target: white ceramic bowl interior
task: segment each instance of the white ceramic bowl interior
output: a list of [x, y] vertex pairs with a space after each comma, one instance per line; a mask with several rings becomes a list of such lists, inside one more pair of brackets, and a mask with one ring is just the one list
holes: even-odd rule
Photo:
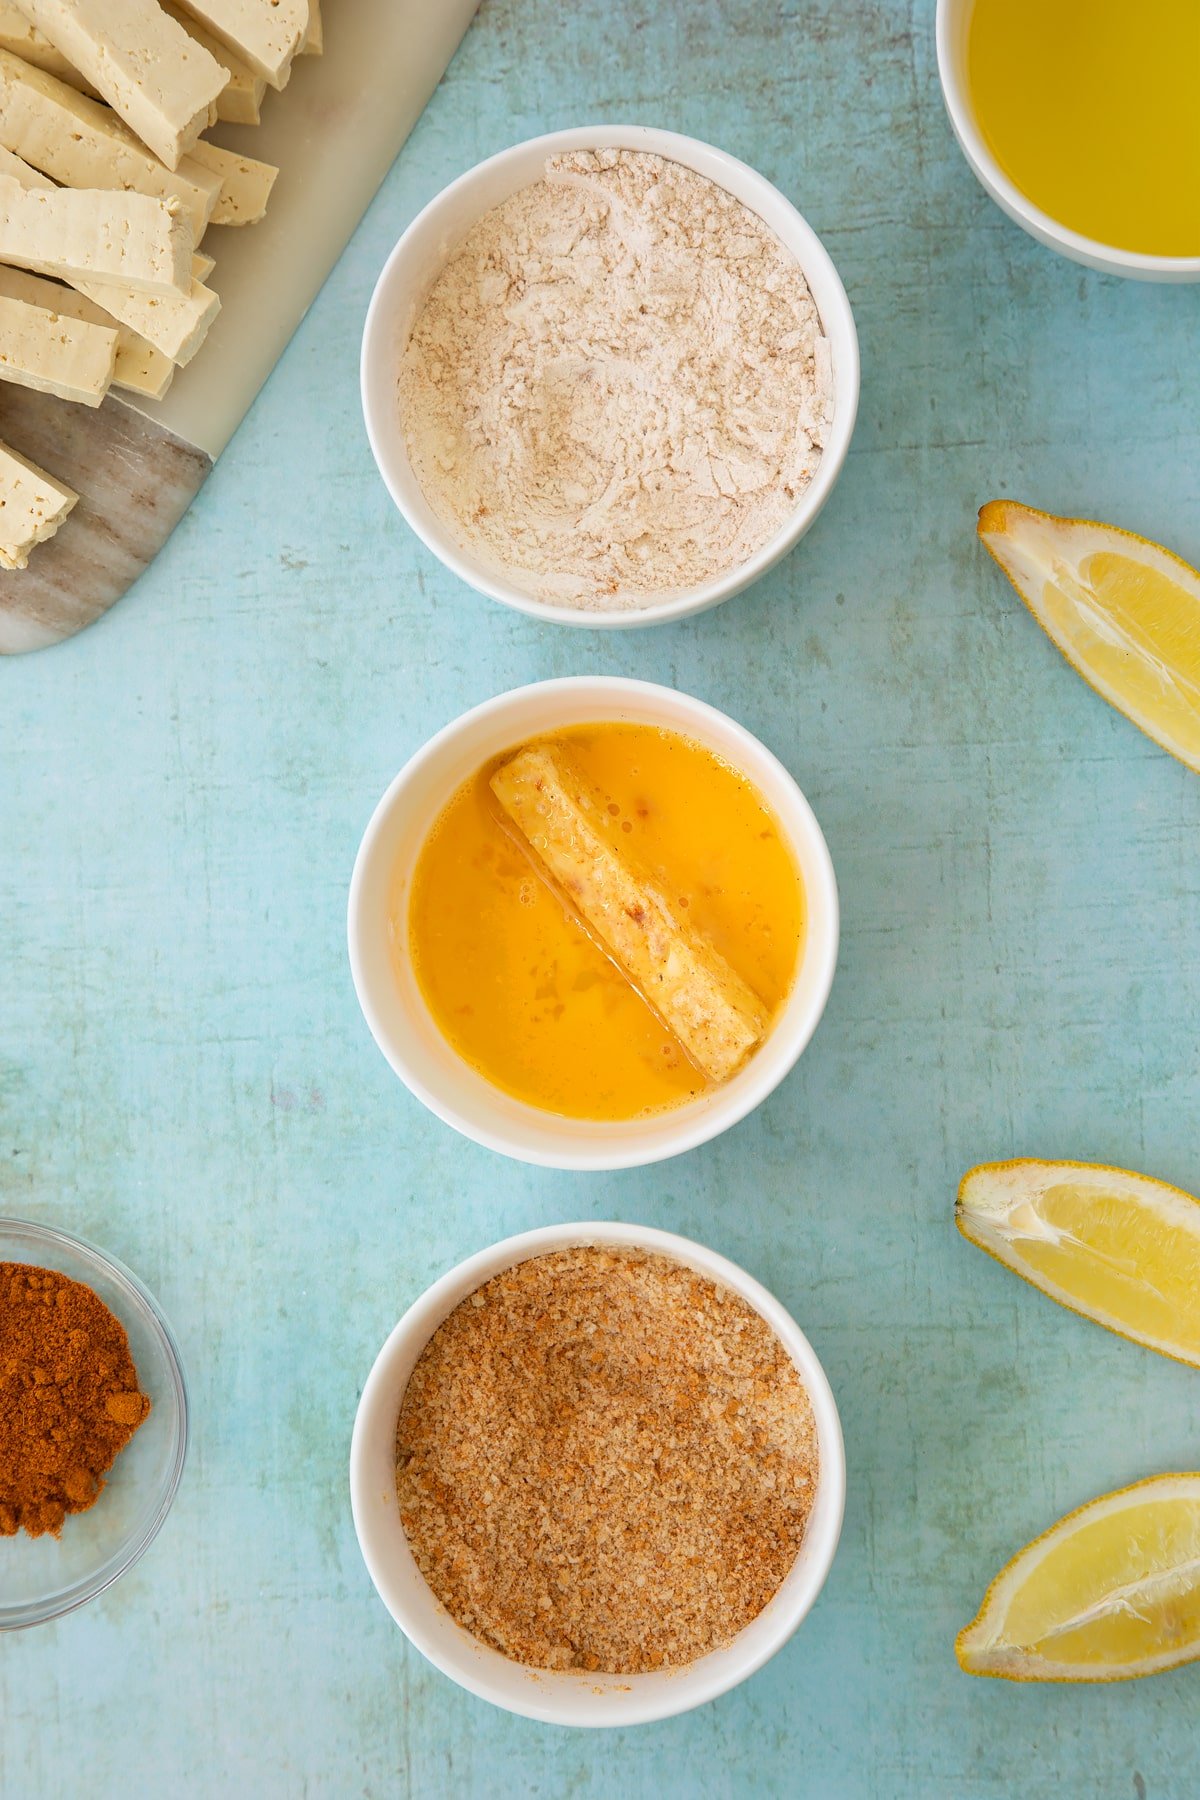
[[[549, 681], [510, 691], [461, 716], [426, 744], [391, 783], [372, 816], [359, 850], [351, 884], [348, 914], [349, 954], [358, 999], [377, 1045], [411, 1092], [444, 1121], [476, 1142], [520, 1160], [559, 1168], [610, 1169], [648, 1164], [693, 1148], [737, 1123], [764, 1099], [791, 1069], [816, 1029], [832, 983], [838, 949], [838, 897], [831, 859], [818, 823], [790, 773], [757, 739], [723, 713], [672, 689], [622, 678], [584, 677]], [[493, 756], [533, 736], [602, 718], [638, 722], [680, 731], [715, 750], [754, 784], [777, 818], [795, 857], [804, 887], [806, 923], [799, 968], [779, 1017], [764, 1044], [731, 1081], [690, 1103], [643, 1119], [609, 1123], [565, 1118], [528, 1105], [496, 1088], [452, 1050], [430, 1013], [409, 962], [394, 966], [388, 927], [390, 905], [406, 916], [410, 877], [425, 838], [456, 790]]]
[[[712, 607], [741, 591], [786, 554], [809, 528], [829, 496], [849, 448], [859, 396], [859, 363], [856, 330], [846, 293], [830, 257], [811, 227], [773, 185], [741, 161], [689, 137], [641, 126], [596, 125], [553, 133], [516, 145], [471, 169], [440, 193], [409, 226], [390, 255], [374, 291], [365, 326], [361, 363], [362, 401], [371, 448], [390, 495], [414, 531], [451, 571], [482, 593], [543, 620], [579, 627], [636, 627], [675, 619]], [[483, 215], [541, 176], [547, 156], [567, 149], [638, 149], [681, 163], [716, 182], [756, 212], [794, 254], [806, 276], [831, 347], [834, 384], [834, 413], [828, 441], [813, 479], [785, 525], [750, 560], [706, 584], [658, 597], [653, 604], [608, 611], [584, 611], [537, 600], [520, 581], [481, 563], [463, 549], [429, 507], [412, 470], [401, 426], [396, 373], [413, 326], [430, 289], [452, 252]]]
[[[974, 115], [967, 76], [967, 45], [975, 0], [937, 0], [936, 41], [939, 74], [947, 112], [960, 148], [983, 187], [1009, 217], [1045, 246], [1093, 269], [1137, 279], [1171, 282], [1200, 281], [1200, 257], [1162, 257], [1126, 251], [1086, 237], [1066, 227], [1031, 202], [1003, 171], [990, 149]], [[1080, 6], [1080, 30], [1086, 30], [1086, 6]], [[1130, 13], [1131, 22], [1136, 19], [1136, 9]]]
[[[423, 1294], [397, 1324], [378, 1355], [361, 1395], [351, 1443], [350, 1486], [356, 1532], [371, 1578], [392, 1617], [419, 1651], [459, 1685], [496, 1705], [534, 1719], [570, 1726], [627, 1726], [672, 1716], [707, 1702], [749, 1677], [785, 1644], [809, 1611], [827, 1578], [837, 1547], [845, 1505], [845, 1458], [838, 1410], [824, 1370], [796, 1322], [764, 1287], [736, 1265], [703, 1246], [666, 1232], [616, 1223], [581, 1223], [540, 1229], [509, 1238], [457, 1265]], [[667, 1256], [738, 1293], [768, 1322], [792, 1357], [811, 1399], [817, 1428], [820, 1468], [816, 1498], [799, 1556], [780, 1588], [761, 1614], [727, 1646], [682, 1669], [632, 1676], [532, 1670], [507, 1659], [463, 1630], [438, 1602], [417, 1568], [400, 1521], [395, 1485], [395, 1434], [400, 1405], [411, 1371], [432, 1334], [455, 1307], [484, 1281], [529, 1257], [580, 1244], [635, 1246]]]

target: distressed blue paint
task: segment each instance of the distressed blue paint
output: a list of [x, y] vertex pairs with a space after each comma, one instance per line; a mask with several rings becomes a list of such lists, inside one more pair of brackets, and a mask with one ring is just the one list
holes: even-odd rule
[[[1090, 695], [1052, 651], [972, 541], [974, 507], [994, 492], [1113, 517], [1200, 559], [1197, 290], [1129, 286], [1076, 269], [1031, 244], [985, 200], [952, 146], [935, 86], [930, 0], [486, 1], [479, 23], [343, 261], [191, 515], [136, 592], [97, 627], [57, 651], [5, 665], [0, 733], [0, 1201], [96, 1237], [141, 1271], [173, 1317], [191, 1370], [195, 1448], [172, 1519], [138, 1570], [83, 1614], [0, 1645], [1, 1789], [20, 1800], [83, 1789], [100, 1796], [691, 1795], [1171, 1797], [1194, 1792], [1198, 1672], [1110, 1691], [1036, 1691], [969, 1682], [955, 1671], [950, 1642], [1006, 1554], [1072, 1503], [1147, 1472], [1200, 1462], [1200, 1380], [1062, 1314], [958, 1241], [950, 1220], [956, 1178], [972, 1160], [1021, 1151], [1115, 1159], [1200, 1188], [1197, 1062], [1200, 784]], [[810, 1330], [844, 1407], [851, 1477], [846, 1536], [829, 1588], [800, 1637], [750, 1685], [694, 1716], [600, 1741], [496, 1715], [433, 1675], [393, 1629], [369, 1586], [351, 1531], [343, 1472], [356, 1393], [382, 1336], [417, 1291], [452, 1261], [503, 1233], [577, 1214], [639, 1218], [703, 1237], [769, 1281]], [[857, 443], [834, 500], [801, 550], [743, 599], [680, 627], [616, 639], [543, 629], [465, 592], [406, 534], [375, 474], [359, 423], [355, 361], [365, 300], [387, 249], [420, 204], [471, 161], [533, 132], [604, 115], [655, 122], [717, 141], [776, 179], [827, 238], [859, 316], [865, 381]], [[342, 951], [345, 889], [357, 839], [378, 792], [412, 749], [456, 712], [517, 681], [594, 669], [672, 681], [732, 711], [782, 755], [811, 796], [831, 843], [845, 900], [843, 961], [825, 1024], [793, 1080], [729, 1138], [670, 1167], [596, 1180], [505, 1166], [428, 1119], [391, 1077], [358, 1018]]]

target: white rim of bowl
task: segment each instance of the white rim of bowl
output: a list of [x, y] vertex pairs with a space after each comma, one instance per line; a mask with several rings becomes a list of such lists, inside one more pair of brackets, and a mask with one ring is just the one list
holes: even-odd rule
[[[351, 1508], [359, 1547], [376, 1592], [404, 1636], [442, 1674], [489, 1704], [541, 1722], [586, 1728], [642, 1725], [684, 1713], [718, 1698], [754, 1675], [785, 1646], [805, 1619], [824, 1588], [836, 1556], [844, 1520], [846, 1493], [845, 1449], [839, 1410], [825, 1369], [798, 1323], [771, 1291], [739, 1265], [700, 1242], [661, 1229], [610, 1221], [582, 1221], [539, 1228], [505, 1238], [458, 1263], [419, 1295], [392, 1329], [372, 1364], [355, 1415], [349, 1462]], [[616, 1697], [600, 1718], [596, 1698], [580, 1692], [555, 1704], [545, 1703], [545, 1687], [531, 1679], [528, 1705], [498, 1696], [489, 1683], [447, 1663], [431, 1633], [405, 1607], [390, 1576], [391, 1561], [374, 1508], [368, 1504], [366, 1464], [377, 1428], [372, 1416], [396, 1404], [388, 1428], [393, 1438], [402, 1394], [393, 1393], [389, 1367], [400, 1347], [420, 1340], [417, 1356], [460, 1299], [502, 1270], [554, 1249], [593, 1244], [640, 1247], [697, 1270], [743, 1297], [774, 1331], [793, 1361], [812, 1403], [819, 1444], [818, 1495], [826, 1495], [816, 1538], [811, 1518], [801, 1547], [814, 1556], [810, 1583], [779, 1612], [755, 1653], [736, 1668], [703, 1678], [692, 1675], [707, 1659], [669, 1671], [676, 1694], [638, 1704], [635, 1689]], [[750, 1630], [776, 1606], [779, 1591], [746, 1630]], [[536, 1678], [554, 1675], [513, 1664]], [[446, 1612], [430, 1589], [431, 1605]], [[480, 1642], [459, 1626], [469, 1643]], [[395, 1542], [391, 1521], [386, 1536]]]
[[72, 1584], [49, 1609], [26, 1605], [11, 1616], [0, 1614], [0, 1632], [22, 1630], [62, 1617], [101, 1595], [141, 1559], [160, 1531], [175, 1500], [185, 1464], [189, 1438], [189, 1406], [181, 1356], [173, 1332], [156, 1300], [136, 1274], [115, 1256], [83, 1238], [65, 1230], [14, 1216], [0, 1217], [0, 1233], [7, 1230], [28, 1235], [35, 1246], [38, 1241], [92, 1258], [120, 1286], [128, 1289], [134, 1302], [140, 1304], [161, 1338], [179, 1414], [179, 1431], [174, 1458], [159, 1506], [144, 1531], [125, 1555], [112, 1559], [93, 1576]]
[[[783, 762], [745, 727], [710, 704], [662, 684], [618, 676], [572, 676], [526, 684], [493, 697], [451, 720], [414, 752], [388, 786], [374, 808], [356, 854], [347, 907], [347, 943], [353, 983], [362, 1013], [379, 1051], [410, 1093], [442, 1122], [482, 1147], [532, 1166], [598, 1172], [650, 1166], [688, 1152], [732, 1129], [763, 1104], [791, 1073], [821, 1024], [836, 973], [840, 942], [840, 904], [835, 870], [825, 837], [811, 804]], [[530, 692], [578, 692], [601, 683], [612, 691], [615, 702], [624, 694], [665, 694], [716, 721], [755, 757], [763, 757], [789, 789], [809, 831], [821, 889], [815, 904], [806, 878], [806, 919], [818, 913], [828, 922], [809, 1025], [796, 1038], [790, 1054], [766, 1082], [747, 1089], [734, 1105], [713, 1103], [697, 1111], [690, 1129], [685, 1124], [696, 1101], [663, 1112], [664, 1122], [678, 1115], [682, 1128], [661, 1146], [590, 1150], [569, 1148], [536, 1150], [516, 1145], [500, 1133], [482, 1128], [467, 1113], [436, 1095], [413, 1065], [393, 1057], [360, 953], [362, 893], [368, 862], [399, 791], [462, 729]], [[555, 1117], [530, 1105], [533, 1117]], [[789, 847], [795, 855], [794, 841], [789, 831]], [[745, 1067], [752, 1071], [757, 1055]], [[686, 736], [686, 722], [677, 727]]]
[[976, 178], [1005, 214], [1043, 245], [1096, 270], [1133, 278], [1181, 282], [1200, 280], [1200, 257], [1170, 257], [1123, 250], [1072, 230], [1035, 205], [1002, 170], [982, 135], [961, 73], [961, 59], [954, 39], [966, 31], [974, 0], [937, 0], [935, 33], [938, 70], [945, 108], [956, 140]]
[[[692, 616], [722, 603], [748, 588], [794, 548], [822, 511], [846, 461], [856, 421], [861, 381], [857, 332], [850, 303], [836, 266], [814, 229], [781, 190], [753, 167], [705, 141], [655, 127], [610, 123], [570, 128], [521, 141], [471, 167], [435, 195], [413, 219], [391, 251], [376, 282], [366, 316], [360, 356], [360, 393], [368, 440], [384, 485], [404, 520], [435, 557], [471, 589], [543, 622], [596, 630], [641, 628]], [[834, 368], [834, 410], [829, 435], [812, 478], [787, 521], [747, 562], [670, 600], [616, 612], [592, 611], [543, 602], [468, 559], [445, 528], [433, 531], [412, 513], [385, 468], [383, 412], [377, 408], [370, 376], [376, 362], [391, 354], [394, 340], [387, 336], [391, 320], [382, 299], [395, 266], [406, 256], [412, 237], [447, 200], [470, 188], [477, 178], [520, 153], [606, 147], [611, 138], [614, 147], [640, 149], [689, 166], [697, 149], [786, 208], [804, 252], [793, 251], [807, 282], [815, 267], [832, 297], [846, 341], [842, 351], [844, 365]], [[832, 323], [818, 305], [823, 330], [829, 335]]]

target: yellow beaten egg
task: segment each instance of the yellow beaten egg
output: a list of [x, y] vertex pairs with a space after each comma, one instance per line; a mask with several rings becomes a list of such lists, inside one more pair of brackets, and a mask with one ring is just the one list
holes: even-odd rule
[[[522, 745], [481, 767], [451, 798], [419, 852], [406, 909], [398, 870], [390, 921], [394, 956], [408, 956], [431, 1014], [452, 1048], [496, 1087], [539, 1108], [584, 1120], [628, 1120], [686, 1102], [713, 1084], [501, 809], [490, 782]], [[602, 722], [571, 728], [539, 742], [564, 756], [597, 801], [587, 816], [599, 839], [631, 874], [650, 883], [690, 938], [727, 965], [765, 1008], [768, 1031], [795, 978], [804, 927], [804, 896], [798, 867], [773, 815], [753, 786], [714, 752], [681, 734], [646, 725]]]

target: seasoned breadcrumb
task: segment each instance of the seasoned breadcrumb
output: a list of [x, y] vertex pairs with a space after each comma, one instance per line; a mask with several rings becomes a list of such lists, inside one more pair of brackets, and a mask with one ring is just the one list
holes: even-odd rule
[[741, 1297], [660, 1254], [582, 1246], [530, 1259], [487, 1281], [456, 1308], [427, 1344], [404, 1393], [397, 1429], [397, 1489], [401, 1518], [418, 1566], [440, 1601], [463, 1627], [510, 1658], [532, 1667], [630, 1674], [688, 1664], [729, 1641], [755, 1618], [776, 1592], [799, 1551], [815, 1494], [819, 1455], [811, 1404], [796, 1369], [776, 1334]]

